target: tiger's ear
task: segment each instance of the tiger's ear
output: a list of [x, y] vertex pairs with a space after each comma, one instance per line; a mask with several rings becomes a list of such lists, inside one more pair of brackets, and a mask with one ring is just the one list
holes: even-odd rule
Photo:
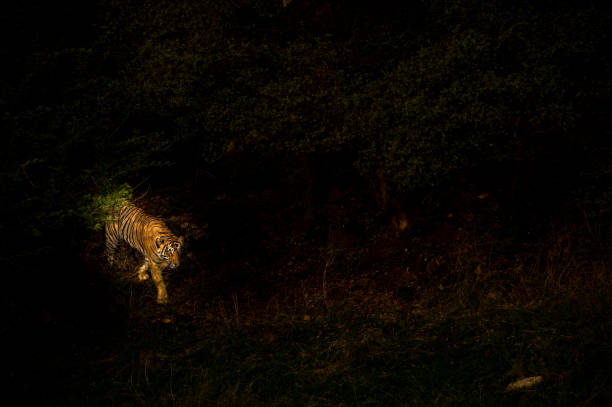
[[179, 237], [178, 241], [181, 247], [182, 246], [184, 245], [184, 239], [181, 235], [181, 237]]

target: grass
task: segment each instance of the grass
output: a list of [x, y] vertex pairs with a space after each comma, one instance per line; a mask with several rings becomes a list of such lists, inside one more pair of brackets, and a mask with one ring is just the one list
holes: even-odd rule
[[[245, 314], [229, 318], [220, 312], [205, 311], [195, 314], [176, 312], [149, 313], [129, 328], [124, 347], [91, 362], [86, 374], [81, 369], [63, 384], [71, 399], [61, 401], [63, 405], [295, 406], [495, 406], [608, 405], [612, 399], [612, 320], [609, 315], [610, 296], [582, 301], [551, 294], [530, 305], [491, 300], [474, 308], [451, 299], [459, 293], [448, 291], [443, 302], [431, 307], [400, 307], [391, 312], [367, 313], [356, 303], [337, 301], [309, 316]], [[536, 375], [544, 376], [544, 382], [531, 391], [508, 393], [504, 389], [513, 380]], [[228, 300], [228, 308], [240, 313], [235, 299]], [[172, 322], [162, 322], [169, 316]]]
[[[102, 341], [98, 347], [76, 347], [81, 354], [68, 360], [60, 358], [50, 364], [52, 395], [44, 395], [44, 405], [79, 406], [542, 406], [612, 406], [612, 283], [606, 252], [590, 241], [560, 234], [548, 244], [530, 245], [517, 262], [513, 254], [506, 256], [475, 240], [454, 239], [422, 269], [397, 267], [400, 262], [389, 256], [364, 271], [351, 273], [343, 259], [351, 257], [349, 252], [339, 252], [334, 259], [324, 250], [319, 257], [304, 255], [304, 265], [295, 259], [274, 285], [264, 286], [271, 296], [260, 298], [249, 292], [249, 284], [231, 286], [223, 274], [193, 269], [167, 276], [172, 302], [168, 307], [156, 306], [153, 285], [137, 283], [132, 277], [113, 279], [124, 327], [114, 342]], [[506, 392], [506, 387], [515, 380], [540, 375], [544, 381], [528, 391]], [[274, 276], [249, 271], [240, 277], [274, 281]], [[124, 270], [113, 270], [121, 277], [138, 266], [126, 256]], [[424, 252], [424, 248], [412, 245], [412, 250]]]

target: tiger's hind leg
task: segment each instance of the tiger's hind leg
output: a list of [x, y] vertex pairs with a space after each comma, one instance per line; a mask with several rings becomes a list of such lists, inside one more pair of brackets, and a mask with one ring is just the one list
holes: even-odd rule
[[110, 222], [105, 224], [105, 248], [106, 256], [108, 261], [111, 266], [114, 262], [114, 254], [116, 250], [119, 243], [118, 226], [116, 222]]
[[141, 281], [147, 280], [149, 277], [147, 271], [150, 267], [150, 263], [148, 258], [145, 258], [145, 260], [143, 264], [139, 267], [138, 272], [138, 279]]

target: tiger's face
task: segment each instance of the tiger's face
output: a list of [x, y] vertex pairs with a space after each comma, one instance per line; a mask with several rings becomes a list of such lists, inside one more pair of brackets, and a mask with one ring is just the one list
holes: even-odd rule
[[181, 249], [183, 245], [183, 237], [180, 237], [178, 240], [165, 237], [158, 237], [155, 243], [159, 250], [159, 256], [167, 263], [169, 268], [173, 269], [177, 268], [180, 264], [180, 255]]

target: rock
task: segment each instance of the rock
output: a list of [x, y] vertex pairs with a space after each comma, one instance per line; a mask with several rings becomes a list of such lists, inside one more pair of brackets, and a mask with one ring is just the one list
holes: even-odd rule
[[515, 391], [528, 390], [537, 385], [543, 381], [543, 376], [532, 376], [515, 381], [511, 383], [504, 389], [508, 392]]

